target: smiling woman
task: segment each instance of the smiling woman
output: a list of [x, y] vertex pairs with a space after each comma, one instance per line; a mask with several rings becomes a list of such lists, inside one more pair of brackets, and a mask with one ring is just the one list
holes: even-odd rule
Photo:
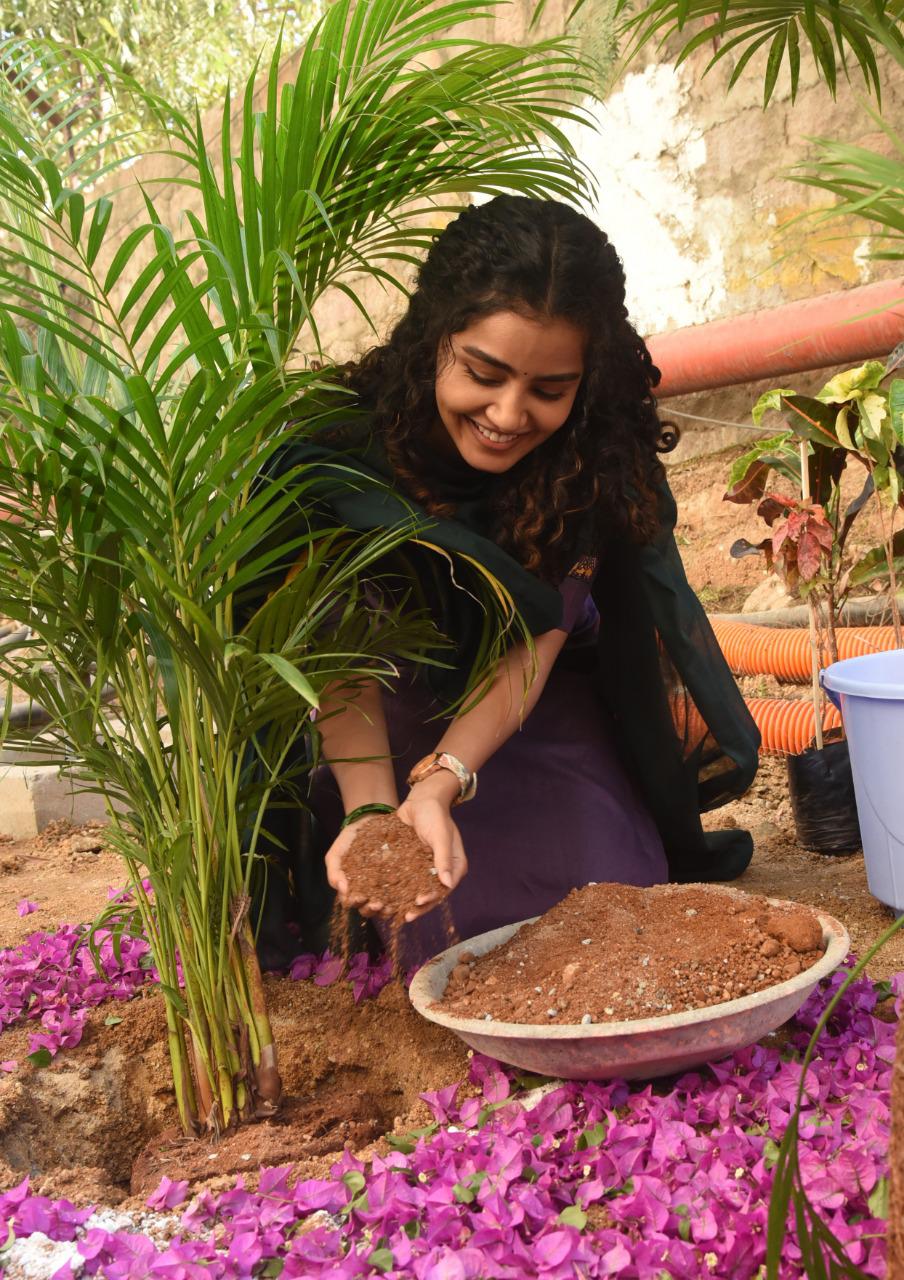
[[[357, 417], [282, 459], [282, 466], [319, 462], [326, 477], [323, 499], [352, 528], [394, 527], [414, 514], [420, 528], [392, 564], [399, 597], [425, 603], [452, 647], [444, 668], [403, 665], [395, 682], [333, 686], [322, 700], [317, 725], [325, 765], [315, 772], [311, 800], [325, 852], [326, 876], [344, 904], [379, 917], [395, 908], [378, 895], [365, 902], [345, 876], [344, 857], [359, 828], [380, 811], [395, 810], [430, 847], [456, 929], [462, 938], [543, 912], [574, 888], [597, 880], [649, 885], [674, 877], [701, 879], [739, 874], [750, 856], [749, 837], [738, 832], [708, 848], [699, 821], [698, 769], [707, 766], [710, 803], [719, 803], [748, 782], [756, 766], [756, 733], [682, 572], [671, 536], [672, 507], [657, 452], [675, 441], [657, 418], [652, 392], [659, 375], [626, 314], [622, 266], [606, 237], [590, 220], [562, 203], [505, 196], [464, 211], [432, 244], [407, 311], [387, 341], [341, 375], [357, 398]], [[409, 914], [402, 949], [406, 961], [422, 960], [444, 946], [444, 931], [428, 892]], [[482, 612], [466, 566], [492, 576], [498, 596], [516, 606], [526, 633]], [[268, 959], [285, 958], [290, 897], [280, 889], [272, 893], [264, 937]], [[468, 697], [469, 675], [486, 628], [500, 627], [497, 669]], [[678, 649], [689, 645], [694, 693], [663, 683], [668, 632]], [[644, 595], [648, 576], [670, 586], [661, 610]], [[622, 714], [623, 691], [641, 689], [632, 723]], [[379, 612], [386, 579], [366, 603]], [[384, 487], [362, 486], [362, 474]]]

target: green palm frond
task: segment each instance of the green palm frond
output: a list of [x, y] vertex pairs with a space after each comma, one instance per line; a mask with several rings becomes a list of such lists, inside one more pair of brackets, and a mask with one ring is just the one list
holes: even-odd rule
[[904, 138], [876, 113], [871, 112], [876, 125], [885, 132], [890, 144], [890, 154], [884, 155], [863, 147], [820, 138], [810, 139], [817, 149], [814, 158], [796, 169], [790, 176], [797, 182], [828, 192], [835, 197], [836, 203], [809, 216], [828, 223], [853, 216], [870, 224], [863, 229], [878, 237], [878, 246], [869, 256], [896, 260], [904, 257]]
[[281, 49], [273, 55], [264, 110], [255, 112], [250, 81], [244, 96], [241, 137], [234, 155], [228, 131], [223, 131], [222, 175], [219, 179], [196, 128], [193, 178], [203, 198], [207, 233], [201, 246], [235, 347], [248, 343], [256, 363], [285, 363], [318, 300], [329, 287], [340, 287], [363, 310], [354, 279], [361, 275], [403, 287], [392, 264], [408, 262], [431, 238], [423, 222], [458, 210], [463, 193], [511, 190], [575, 199], [592, 184], [560, 126], [584, 113], [573, 102], [591, 86], [587, 70], [567, 40], [540, 42], [528, 50], [505, 44], [484, 45], [448, 31], [456, 21], [488, 16], [496, 6], [449, 3], [427, 8], [415, 0], [381, 0], [367, 5], [339, 0], [326, 13], [302, 55], [294, 82], [276, 90]]
[[[681, 36], [685, 37], [676, 56], [679, 64], [702, 47], [712, 44], [715, 50], [703, 74], [729, 55], [734, 61], [729, 88], [735, 84], [758, 52], [764, 59], [764, 106], [770, 101], [783, 65], [789, 70], [792, 101], [800, 84], [801, 50], [810, 50], [820, 78], [835, 96], [840, 74], [849, 79], [852, 66], [858, 70], [868, 91], [881, 100], [881, 89], [877, 53], [883, 50], [904, 66], [904, 35], [900, 29], [904, 8], [903, 0], [657, 0], [636, 6], [632, 0], [616, 0], [617, 35], [622, 43], [622, 65], [627, 67], [650, 42], [659, 48]], [[534, 25], [545, 9], [547, 0], [539, 0], [534, 13]], [[586, 0], [576, 0], [570, 18], [583, 8]]]
[[[17, 144], [24, 159], [48, 161], [68, 190], [83, 191], [138, 155], [151, 136], [136, 130], [134, 105], [138, 103], [154, 134], [166, 134], [177, 118], [170, 106], [141, 87], [113, 63], [89, 50], [35, 37], [13, 36], [0, 40], [0, 132]], [[107, 86], [107, 109], [86, 108], [86, 98], [95, 101], [98, 83]], [[91, 80], [91, 93], [86, 95], [86, 78]]]

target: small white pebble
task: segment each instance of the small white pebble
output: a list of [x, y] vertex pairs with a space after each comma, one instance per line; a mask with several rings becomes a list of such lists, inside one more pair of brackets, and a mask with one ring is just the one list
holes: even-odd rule
[[590, 881], [592, 882], [588, 882], [588, 887], [596, 887], [596, 886], [598, 882]]
[[649, 966], [650, 962], [650, 956], [645, 956], [641, 958], [641, 966], [645, 967]]
[[604, 1012], [608, 1017], [614, 1014], [614, 1007], [604, 1007]]
[[698, 914], [697, 909], [690, 908], [685, 911], [686, 916], [690, 917], [694, 917]]
[[435, 876], [439, 873], [435, 867], [431, 867], [429, 870], [429, 874], [433, 876]]
[[534, 989], [536, 993], [542, 993], [542, 987], [536, 985]]
[[392, 852], [388, 843], [384, 842], [381, 846], [381, 852]]
[[556, 993], [556, 986], [551, 986], [549, 989], [548, 993], [551, 997], [552, 996]]
[[557, 1009], [553, 1008], [549, 1008], [547, 1011], [547, 1015], [550, 1017], [556, 1017], [558, 1013]]
[[581, 940], [581, 945], [587, 946], [591, 944], [592, 940], [591, 938], [586, 938]]
[[249, 1153], [244, 1153], [240, 1156], [242, 1160], [250, 1160], [251, 1158], [251, 1154]]
[[486, 1013], [484, 1016], [484, 1020], [487, 1021], [492, 1021], [493, 1017], [491, 1013]]
[[208, 1160], [212, 1160], [217, 1158], [219, 1154], [219, 1152], [210, 1153], [207, 1157]]
[[582, 1025], [586, 1025], [592, 1023], [592, 1016], [588, 1013], [586, 1013], [582, 1016], [581, 1021]]

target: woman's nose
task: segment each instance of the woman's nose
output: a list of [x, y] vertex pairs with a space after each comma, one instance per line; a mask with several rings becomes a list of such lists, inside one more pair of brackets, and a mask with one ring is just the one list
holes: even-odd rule
[[522, 390], [517, 385], [498, 389], [492, 401], [487, 407], [487, 416], [491, 425], [500, 432], [521, 430], [527, 423], [527, 413]]

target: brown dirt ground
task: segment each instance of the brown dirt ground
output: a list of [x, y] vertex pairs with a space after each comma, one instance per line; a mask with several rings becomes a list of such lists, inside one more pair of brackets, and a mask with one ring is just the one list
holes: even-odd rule
[[[17, 1074], [0, 1078], [0, 1188], [30, 1171], [37, 1191], [116, 1203], [144, 1194], [165, 1173], [214, 1183], [240, 1169], [252, 1179], [258, 1166], [294, 1160], [304, 1177], [322, 1173], [346, 1142], [367, 1153], [385, 1132], [405, 1132], [428, 1118], [418, 1093], [464, 1078], [468, 1061], [461, 1041], [415, 1015], [402, 988], [388, 987], [378, 999], [355, 1006], [347, 983], [321, 988], [270, 977], [268, 991], [286, 1093], [286, 1108], [275, 1120], [250, 1127], [218, 1144], [172, 1138], [175, 1113], [168, 1078], [160, 998], [149, 992], [127, 1004], [105, 1005], [91, 1014], [82, 1045], [60, 1054], [51, 1067], [40, 1071], [27, 1065]], [[735, 885], [751, 892], [809, 904], [841, 919], [851, 932], [853, 949], [861, 954], [892, 922], [891, 912], [869, 895], [861, 855], [829, 857], [804, 851], [796, 845], [782, 759], [764, 759], [758, 779], [746, 796], [705, 819], [707, 827], [734, 825], [751, 828], [756, 842], [753, 864]], [[96, 830], [57, 828], [32, 841], [0, 841], [0, 946], [16, 945], [31, 931], [94, 918], [106, 904], [106, 888], [124, 881], [115, 855], [81, 849], [71, 836], [96, 836]], [[750, 509], [720, 501], [733, 451], [673, 467], [669, 476], [682, 513], [677, 534], [691, 582], [709, 609], [734, 610], [763, 575], [756, 560], [732, 561], [727, 552], [734, 538], [763, 536]], [[877, 979], [904, 968], [904, 936], [897, 935], [871, 963], [870, 972]], [[27, 1033], [15, 1028], [0, 1037], [0, 1060], [23, 1057]], [[23, 897], [39, 903], [39, 911], [21, 919], [14, 908]], [[111, 1009], [123, 1021], [106, 1027]]]

